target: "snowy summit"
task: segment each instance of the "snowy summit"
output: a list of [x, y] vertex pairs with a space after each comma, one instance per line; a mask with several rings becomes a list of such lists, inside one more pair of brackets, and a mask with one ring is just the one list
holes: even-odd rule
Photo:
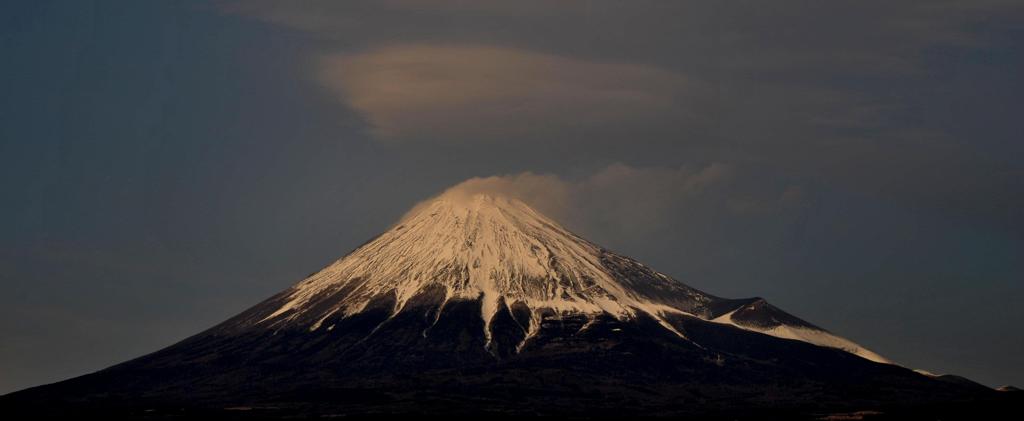
[[457, 186], [416, 206], [389, 230], [284, 292], [283, 304], [261, 316], [246, 320], [253, 327], [279, 328], [300, 325], [311, 331], [334, 328], [324, 321], [359, 313], [370, 303], [388, 296], [394, 300], [392, 314], [398, 314], [413, 298], [430, 291], [443, 290], [443, 306], [451, 300], [480, 300], [485, 338], [491, 340], [491, 320], [502, 307], [531, 313], [520, 348], [538, 331], [541, 320], [550, 315], [608, 315], [624, 321], [642, 313], [684, 339], [687, 335], [665, 320], [667, 314], [695, 317], [779, 337], [842, 349], [871, 360], [889, 363], [886, 359], [858, 345], [787, 314], [759, 299], [727, 300], [701, 292], [629, 258], [607, 250], [576, 235], [519, 200], [506, 195], [461, 189]]
[[141, 402], [161, 402], [181, 416], [180, 408], [276, 408], [257, 413], [299, 418], [314, 414], [418, 414], [429, 413], [521, 415], [611, 414], [632, 415], [635, 409], [668, 416], [740, 410], [738, 415], [757, 414], [767, 405], [796, 408], [818, 418], [822, 407], [848, 408], [850, 402], [884, 408], [908, 402], [937, 403], [963, 398], [1013, 397], [956, 376], [928, 376], [894, 364], [875, 353], [783, 311], [761, 298], [727, 299], [704, 293], [642, 264], [579, 237], [511, 195], [493, 193], [497, 187], [466, 182], [416, 206], [385, 232], [309, 277], [221, 323], [159, 351], [81, 377], [0, 397], [0, 408], [5, 401], [36, 414], [41, 408], [71, 414], [97, 402], [133, 410]]

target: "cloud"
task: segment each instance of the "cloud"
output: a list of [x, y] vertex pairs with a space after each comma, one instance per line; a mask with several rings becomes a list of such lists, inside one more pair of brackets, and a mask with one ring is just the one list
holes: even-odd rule
[[482, 193], [511, 197], [515, 198], [539, 208], [551, 216], [564, 215], [569, 207], [576, 185], [552, 174], [538, 174], [531, 172], [500, 176], [476, 177], [465, 180], [445, 190], [442, 195], [455, 195], [470, 196]]
[[[1019, 155], [1016, 120], [1004, 110], [1019, 109], [1012, 36], [1024, 11], [1024, 3], [1008, 0], [897, 2], [834, 1], [825, 6], [802, 1], [752, 2], [709, 1], [667, 2], [657, 0], [560, 2], [526, 0], [519, 2], [446, 0], [367, 2], [310, 1], [300, 6], [256, 0], [228, 4], [223, 11], [267, 22], [314, 39], [329, 52], [318, 61], [317, 77], [341, 102], [362, 115], [373, 137], [420, 162], [445, 165], [460, 173], [443, 182], [470, 174], [529, 170], [565, 174], [591, 171], [617, 161], [644, 168], [731, 162], [779, 183], [805, 184], [805, 195], [822, 190], [837, 190], [995, 224], [1001, 230], [1021, 231], [1016, 214], [1024, 199], [1015, 183], [1024, 169], [1009, 157]], [[755, 207], [742, 198], [734, 199], [736, 209], [759, 209], [770, 200], [759, 196]]]
[[470, 40], [520, 48], [614, 54], [619, 56], [662, 55], [662, 61], [700, 62], [712, 59], [719, 68], [774, 68], [785, 72], [803, 68], [818, 70], [890, 71], [894, 68], [922, 68], [920, 57], [926, 47], [946, 45], [973, 46], [984, 45], [983, 28], [1015, 26], [1024, 7], [1016, 0], [985, 0], [885, 1], [835, 0], [825, 6], [798, 0], [759, 2], [714, 0], [675, 2], [656, 0], [580, 0], [570, 1], [524, 0], [513, 2], [501, 0], [352, 0], [341, 2], [330, 0], [308, 0], [300, 4], [273, 0], [222, 1], [219, 8], [226, 13], [249, 17], [305, 32], [322, 39], [343, 40], [349, 45], [388, 44], [427, 40], [448, 44]]
[[681, 75], [654, 67], [637, 64], [583, 60], [562, 56], [517, 49], [488, 46], [455, 46], [414, 44], [392, 46], [354, 54], [327, 55], [322, 60], [318, 78], [346, 104], [363, 115], [377, 138], [388, 142], [404, 142], [426, 139], [437, 141], [486, 143], [509, 139], [529, 139], [558, 135], [597, 136], [611, 132], [621, 133], [641, 129], [643, 125], [673, 115], [676, 120], [686, 115], [677, 99], [695, 86]]
[[703, 166], [657, 167], [637, 167], [616, 163], [579, 178], [572, 179], [552, 174], [541, 174], [530, 172], [497, 176], [471, 178], [447, 189], [442, 193], [470, 195], [481, 193], [498, 194], [522, 200], [544, 214], [589, 237], [615, 243], [621, 243], [646, 238], [667, 227], [697, 221], [708, 222], [705, 216], [688, 218], [695, 215], [729, 214], [729, 218], [744, 218], [797, 208], [801, 204], [803, 192], [801, 186], [751, 187], [750, 175], [739, 171], [733, 164], [715, 163]]

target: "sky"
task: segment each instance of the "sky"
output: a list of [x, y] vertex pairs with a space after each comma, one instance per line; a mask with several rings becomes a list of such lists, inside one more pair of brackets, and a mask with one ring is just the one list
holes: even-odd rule
[[1024, 118], [1024, 6], [1018, 1], [538, 1], [441, 0], [176, 2], [15, 0], [0, 4], [0, 346], [0, 394], [81, 375], [160, 349], [226, 319], [318, 270], [383, 230], [418, 202], [467, 179], [513, 193], [581, 235], [707, 292], [726, 297], [762, 296], [789, 312], [847, 337], [907, 367], [961, 375], [989, 385], [1024, 384], [1024, 202]]

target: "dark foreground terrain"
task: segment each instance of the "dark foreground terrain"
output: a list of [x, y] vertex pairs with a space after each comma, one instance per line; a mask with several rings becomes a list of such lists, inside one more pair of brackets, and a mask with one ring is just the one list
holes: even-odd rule
[[1021, 393], [969, 401], [944, 403], [932, 405], [911, 405], [887, 406], [866, 410], [843, 411], [837, 412], [799, 408], [752, 408], [683, 414], [633, 414], [626, 408], [615, 412], [584, 411], [559, 414], [530, 414], [464, 410], [456, 413], [424, 411], [396, 411], [350, 412], [352, 407], [335, 407], [329, 404], [307, 404], [291, 407], [252, 407], [214, 408], [176, 406], [130, 406], [98, 407], [88, 406], [58, 407], [4, 412], [7, 419], [75, 419], [140, 420], [204, 419], [235, 420], [326, 419], [369, 419], [422, 418], [426, 416], [439, 416], [449, 419], [520, 420], [524, 417], [558, 419], [663, 419], [724, 421], [729, 420], [832, 420], [836, 421], [851, 420], [920, 420], [924, 421], [951, 420], [1018, 420], [1022, 412]]
[[610, 317], [593, 320], [552, 317], [542, 320], [540, 332], [517, 351], [524, 334], [513, 308], [505, 307], [494, 322], [491, 344], [483, 337], [478, 301], [450, 302], [442, 308], [426, 294], [393, 316], [389, 302], [381, 302], [354, 316], [333, 320], [334, 329], [316, 331], [234, 331], [233, 320], [158, 352], [92, 374], [0, 397], [0, 412], [31, 417], [85, 417], [157, 419], [212, 417], [227, 419], [414, 416], [433, 414], [457, 418], [486, 414], [488, 419], [546, 416], [565, 418], [660, 417], [707, 419], [1001, 419], [1023, 410], [1021, 392], [998, 392], [958, 377], [928, 377], [898, 366], [875, 363], [839, 350], [769, 336], [682, 315], [669, 321], [690, 340], [680, 338], [648, 318], [625, 322]]

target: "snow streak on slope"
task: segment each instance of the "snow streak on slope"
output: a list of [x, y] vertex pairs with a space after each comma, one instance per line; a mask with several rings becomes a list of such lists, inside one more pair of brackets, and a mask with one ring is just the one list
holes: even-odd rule
[[740, 322], [733, 319], [733, 315], [740, 310], [735, 310], [711, 320], [715, 322], [732, 325], [742, 329], [761, 333], [780, 338], [796, 340], [805, 342], [820, 346], [840, 349], [872, 361], [887, 364], [893, 364], [893, 362], [847, 339], [832, 334], [826, 330], [803, 326], [795, 326], [783, 324], [777, 324], [766, 326], [760, 326], [753, 324]]

